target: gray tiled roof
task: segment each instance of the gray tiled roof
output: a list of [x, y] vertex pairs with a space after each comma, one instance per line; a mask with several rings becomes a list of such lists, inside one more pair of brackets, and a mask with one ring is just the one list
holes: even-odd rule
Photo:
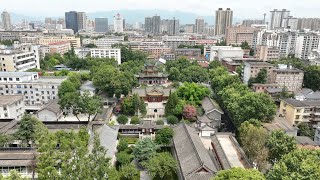
[[26, 167], [31, 166], [35, 158], [36, 154], [36, 152], [34, 151], [18, 151], [12, 150], [10, 151], [0, 151], [0, 167], [11, 167], [28, 166]]
[[318, 144], [308, 137], [306, 136], [296, 136], [295, 139], [297, 144], [303, 145], [307, 145], [318, 146]]
[[149, 87], [145, 87], [133, 88], [132, 90], [132, 94], [137, 94], [141, 97], [144, 97], [149, 93], [155, 90], [156, 91], [157, 91], [167, 97], [170, 95], [170, 91], [173, 92], [177, 89], [171, 88], [165, 88], [161, 86], [147, 86]]
[[213, 110], [214, 109], [215, 109], [221, 113], [223, 114], [223, 112], [221, 108], [220, 107], [217, 102], [216, 102], [210, 98], [206, 96], [202, 101], [202, 108], [204, 109], [205, 113], [206, 113]]
[[111, 158], [115, 155], [116, 145], [117, 147], [117, 139], [119, 126], [115, 126], [111, 127], [105, 124], [104, 125], [96, 130], [96, 132], [99, 136], [101, 145], [107, 149], [107, 156]]
[[48, 110], [55, 113], [55, 114], [59, 114], [62, 113], [61, 108], [60, 110], [60, 105], [58, 104], [58, 100], [56, 99], [54, 100], [52, 100], [47, 103], [44, 107], [39, 110], [40, 111], [44, 110]]
[[[175, 134], [173, 138], [173, 142], [177, 157], [184, 179], [189, 180], [207, 180], [213, 177], [217, 171], [217, 167], [215, 165], [212, 161], [209, 155], [195, 129], [183, 123], [175, 127], [174, 130]], [[202, 171], [205, 170], [206, 172]]]
[[283, 99], [283, 101], [284, 101], [289, 104], [290, 104], [295, 107], [305, 107], [316, 106], [320, 106], [320, 101], [318, 100], [308, 100], [300, 101], [295, 99], [287, 98], [288, 99]]
[[21, 95], [1, 95], [0, 98], [0, 107], [10, 105], [20, 100], [23, 100], [23, 97], [25, 96]]

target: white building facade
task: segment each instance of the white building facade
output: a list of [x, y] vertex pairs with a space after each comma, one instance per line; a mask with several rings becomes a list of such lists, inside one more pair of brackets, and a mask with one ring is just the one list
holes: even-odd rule
[[100, 58], [111, 58], [115, 59], [118, 63], [119, 64], [121, 64], [121, 50], [119, 49], [103, 49], [93, 48], [95, 49], [90, 49], [90, 51], [91, 57]]

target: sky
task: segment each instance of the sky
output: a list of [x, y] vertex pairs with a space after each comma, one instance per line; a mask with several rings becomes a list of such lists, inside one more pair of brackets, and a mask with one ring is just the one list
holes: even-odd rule
[[152, 10], [156, 9], [160, 10], [181, 11], [189, 12], [204, 16], [213, 15], [216, 9], [220, 7], [225, 8], [230, 7], [234, 12], [234, 17], [241, 18], [257, 18], [261, 19], [263, 13], [267, 13], [273, 9], [281, 9], [285, 8], [290, 10], [292, 15], [296, 17], [320, 17], [320, 0], [252, 0], [0, 0], [0, 11], [4, 10], [28, 16], [63, 16], [64, 12], [72, 10], [78, 11], [91, 12], [115, 10], [134, 10], [145, 9]]

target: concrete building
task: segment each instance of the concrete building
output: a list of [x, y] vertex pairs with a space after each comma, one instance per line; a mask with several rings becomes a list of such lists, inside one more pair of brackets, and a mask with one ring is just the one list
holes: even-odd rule
[[160, 70], [156, 67], [157, 66], [152, 65], [145, 65], [144, 69], [137, 75], [136, 76], [139, 82], [139, 84], [154, 85], [163, 85], [167, 83], [168, 83], [168, 74], [166, 74], [158, 71]]
[[0, 50], [0, 63], [1, 71], [12, 72], [20, 72], [27, 71], [27, 70], [35, 68], [40, 69], [39, 46], [27, 44], [18, 44], [18, 47], [14, 49], [10, 49]]
[[53, 54], [57, 53], [61, 55], [62, 56], [70, 50], [71, 50], [70, 42], [66, 41], [68, 42], [60, 42], [52, 43], [48, 44], [47, 49], [48, 47], [48, 53]]
[[179, 45], [183, 45], [194, 46], [196, 41], [194, 40], [190, 40], [189, 37], [181, 36], [162, 36], [162, 40], [165, 44], [167, 46], [173, 49], [177, 48]]
[[269, 47], [265, 45], [257, 45], [256, 48], [256, 57], [258, 60], [265, 61], [271, 61], [278, 60], [280, 58], [280, 54], [279, 50], [275, 47]]
[[252, 25], [256, 25], [259, 24], [260, 25], [265, 24], [265, 21], [263, 20], [257, 20], [247, 19], [242, 21], [242, 26], [248, 27], [252, 27]]
[[228, 7], [225, 11], [221, 8], [219, 8], [216, 12], [216, 14], [215, 19], [216, 17], [215, 24], [215, 35], [224, 35], [226, 34], [226, 30], [227, 28], [232, 26], [233, 16], [233, 11], [229, 8]]
[[122, 33], [124, 30], [123, 17], [121, 17], [121, 16], [118, 12], [118, 14], [114, 16], [114, 32]]
[[184, 32], [187, 33], [194, 33], [195, 31], [195, 25], [193, 24], [186, 24], [184, 27]]
[[87, 25], [87, 16], [85, 12], [77, 12], [78, 30], [81, 31], [86, 31]]
[[167, 34], [173, 36], [175, 36], [179, 34], [180, 32], [180, 24], [178, 19], [172, 18], [174, 19], [170, 20], [169, 19], [168, 28]]
[[108, 18], [95, 18], [95, 32], [107, 33], [108, 31]]
[[298, 30], [298, 18], [295, 18], [291, 16], [286, 17], [288, 18], [283, 18], [282, 25], [282, 27], [287, 29], [294, 30]]
[[146, 48], [142, 50], [144, 52], [148, 54], [150, 56], [148, 57], [154, 58], [156, 59], [161, 57], [163, 55], [171, 52], [172, 51], [171, 48], [167, 47], [149, 47], [151, 48]]
[[316, 100], [304, 100], [302, 101], [294, 99], [282, 99], [280, 103], [280, 107], [279, 111], [281, 116], [284, 116], [288, 120], [291, 125], [296, 125], [302, 122], [309, 122], [315, 125], [319, 125], [320, 123], [320, 101]]
[[11, 18], [9, 13], [7, 11], [3, 11], [1, 15], [2, 23], [4, 30], [8, 30], [6, 31], [12, 30]]
[[211, 46], [210, 55], [210, 61], [212, 61], [218, 59], [220, 61], [225, 58], [243, 58], [244, 52], [241, 48], [241, 47], [223, 46]]
[[269, 29], [271, 29], [271, 30], [283, 27], [282, 23], [285, 18], [288, 18], [289, 14], [290, 16], [290, 11], [289, 11], [285, 9], [280, 10], [276, 9], [272, 10], [274, 11], [270, 11], [270, 20]]
[[38, 110], [42, 107], [41, 106], [45, 104], [49, 101], [53, 99], [58, 99], [58, 89], [60, 85], [63, 81], [67, 79], [66, 77], [40, 77], [39, 79], [38, 73], [34, 72], [0, 72], [0, 95], [23, 95], [24, 99], [25, 109], [33, 111]]
[[184, 57], [182, 56], [189, 57], [201, 57], [201, 49], [193, 48], [179, 48], [175, 49], [175, 55], [177, 60], [180, 57]]
[[150, 33], [152, 33], [152, 17], [145, 17], [145, 25], [144, 23], [145, 32]]
[[155, 15], [155, 16], [152, 17], [152, 33], [155, 35], [160, 34], [161, 19], [160, 16]]
[[71, 11], [69, 12], [65, 12], [65, 21], [66, 27], [67, 29], [71, 29], [75, 32], [73, 33], [77, 33], [79, 31], [78, 18], [78, 13], [75, 11]]
[[122, 43], [120, 42], [124, 41], [124, 36], [116, 37], [115, 37], [111, 36], [113, 37], [108, 37], [96, 39], [92, 39], [88, 38], [82, 40], [82, 44], [84, 45], [93, 44], [97, 46], [99, 48], [110, 48], [113, 46], [111, 45]]
[[91, 57], [100, 58], [111, 58], [115, 59], [118, 63], [119, 64], [121, 64], [121, 50], [119, 49], [108, 49], [92, 48], [94, 49], [90, 49], [90, 51]]
[[302, 70], [298, 69], [294, 69], [290, 67], [287, 67], [287, 65], [279, 65], [279, 67], [278, 68], [273, 70], [272, 74], [272, 78], [271, 83], [277, 84], [280, 88], [284, 88], [284, 87], [290, 92], [295, 92], [302, 89], [302, 88], [304, 73]]
[[312, 50], [316, 49], [320, 49], [320, 35], [316, 33], [302, 33], [304, 34], [300, 34], [297, 38], [295, 52], [295, 57], [302, 59], [308, 59], [308, 57], [312, 51]]
[[55, 36], [51, 36], [49, 37], [41, 37], [39, 40], [39, 44], [44, 45], [48, 45], [52, 43], [65, 42], [67, 41], [70, 42], [71, 47], [78, 48], [82, 47], [81, 46], [80, 38], [72, 36], [60, 36], [62, 37]]
[[241, 45], [242, 42], [247, 42], [251, 47], [252, 43], [253, 37], [253, 32], [257, 29], [252, 27], [239, 26], [235, 26], [233, 27], [228, 27], [226, 30], [226, 44], [229, 45]]
[[313, 49], [308, 56], [308, 60], [311, 65], [320, 65], [320, 49]]
[[320, 18], [299, 18], [298, 21], [298, 30], [311, 29], [309, 30], [319, 31], [320, 29]]
[[1, 95], [0, 98], [0, 119], [9, 119], [20, 120], [25, 112], [25, 108], [23, 100], [23, 95]]
[[244, 84], [248, 84], [249, 79], [257, 77], [258, 73], [263, 69], [266, 69], [267, 71], [267, 83], [271, 83], [272, 81], [272, 76], [273, 70], [274, 68], [272, 64], [264, 62], [246, 62], [244, 63], [243, 78], [243, 82]]
[[203, 17], [198, 17], [195, 21], [194, 32], [199, 34], [203, 34], [204, 33], [205, 23]]

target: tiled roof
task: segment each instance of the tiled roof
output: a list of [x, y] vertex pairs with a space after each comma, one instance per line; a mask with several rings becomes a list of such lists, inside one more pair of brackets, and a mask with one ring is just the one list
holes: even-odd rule
[[179, 165], [184, 179], [189, 180], [207, 180], [213, 177], [217, 171], [217, 168], [211, 159], [209, 155], [195, 129], [183, 123], [175, 127], [174, 130], [175, 134], [173, 138], [173, 144], [176, 152]]

